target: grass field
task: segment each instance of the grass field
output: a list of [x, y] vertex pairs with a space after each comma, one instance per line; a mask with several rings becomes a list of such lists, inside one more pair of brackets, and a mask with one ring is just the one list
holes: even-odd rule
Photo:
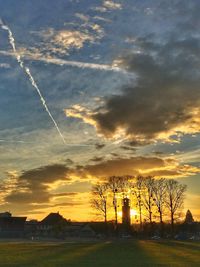
[[142, 266], [146, 267], [163, 266], [171, 267], [175, 266], [186, 267], [200, 266], [200, 243], [194, 242], [162, 241], [164, 242], [152, 241], [141, 241], [111, 242], [84, 243], [46, 243], [4, 242], [0, 243], [0, 266], [3, 267], [54, 267], [132, 267]]

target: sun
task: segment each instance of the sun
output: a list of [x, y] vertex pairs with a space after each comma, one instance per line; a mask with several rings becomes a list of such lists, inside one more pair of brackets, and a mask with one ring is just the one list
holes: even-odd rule
[[131, 209], [130, 213], [131, 217], [136, 216], [138, 214], [136, 210], [135, 209]]
[[[137, 216], [138, 214], [138, 213], [135, 209], [131, 209], [130, 212], [130, 216], [133, 217]], [[117, 213], [120, 218], [122, 217], [122, 211], [118, 211]]]

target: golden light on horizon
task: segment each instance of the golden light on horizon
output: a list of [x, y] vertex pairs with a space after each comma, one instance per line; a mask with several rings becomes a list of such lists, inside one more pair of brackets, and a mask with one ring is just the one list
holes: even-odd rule
[[131, 217], [137, 216], [138, 214], [138, 213], [135, 209], [131, 209], [130, 213], [131, 215]]
[[[138, 215], [138, 213], [135, 209], [131, 209], [130, 212], [131, 217], [134, 217]], [[118, 211], [118, 215], [121, 219], [122, 217], [122, 211]]]

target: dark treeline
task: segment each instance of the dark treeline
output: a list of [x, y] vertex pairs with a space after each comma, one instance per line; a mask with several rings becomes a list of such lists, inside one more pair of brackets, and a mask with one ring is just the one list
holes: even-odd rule
[[155, 224], [159, 224], [160, 235], [163, 236], [164, 232], [164, 224], [170, 222], [171, 235], [174, 235], [174, 225], [178, 217], [180, 220], [180, 213], [184, 203], [186, 188], [186, 186], [173, 179], [168, 179], [162, 178], [156, 179], [150, 176], [147, 177], [141, 176], [134, 177], [130, 176], [113, 176], [108, 178], [105, 182], [94, 185], [92, 189], [91, 200], [91, 204], [97, 214], [103, 217], [106, 225], [109, 220], [114, 220], [115, 228], [117, 228], [119, 223], [119, 213], [121, 210], [121, 202], [126, 197], [130, 199], [130, 208], [138, 213], [131, 217], [133, 218], [132, 224], [136, 224], [139, 231], [143, 231], [148, 223], [151, 229]]

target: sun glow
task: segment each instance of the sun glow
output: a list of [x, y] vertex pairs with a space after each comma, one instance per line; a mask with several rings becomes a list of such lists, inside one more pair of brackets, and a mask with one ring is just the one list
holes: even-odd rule
[[138, 215], [137, 211], [135, 209], [131, 209], [130, 213], [131, 215], [131, 217], [136, 216]]
[[[135, 209], [131, 209], [130, 212], [130, 216], [133, 217], [138, 215], [138, 213]], [[121, 217], [122, 217], [122, 211], [118, 211], [118, 216]]]

